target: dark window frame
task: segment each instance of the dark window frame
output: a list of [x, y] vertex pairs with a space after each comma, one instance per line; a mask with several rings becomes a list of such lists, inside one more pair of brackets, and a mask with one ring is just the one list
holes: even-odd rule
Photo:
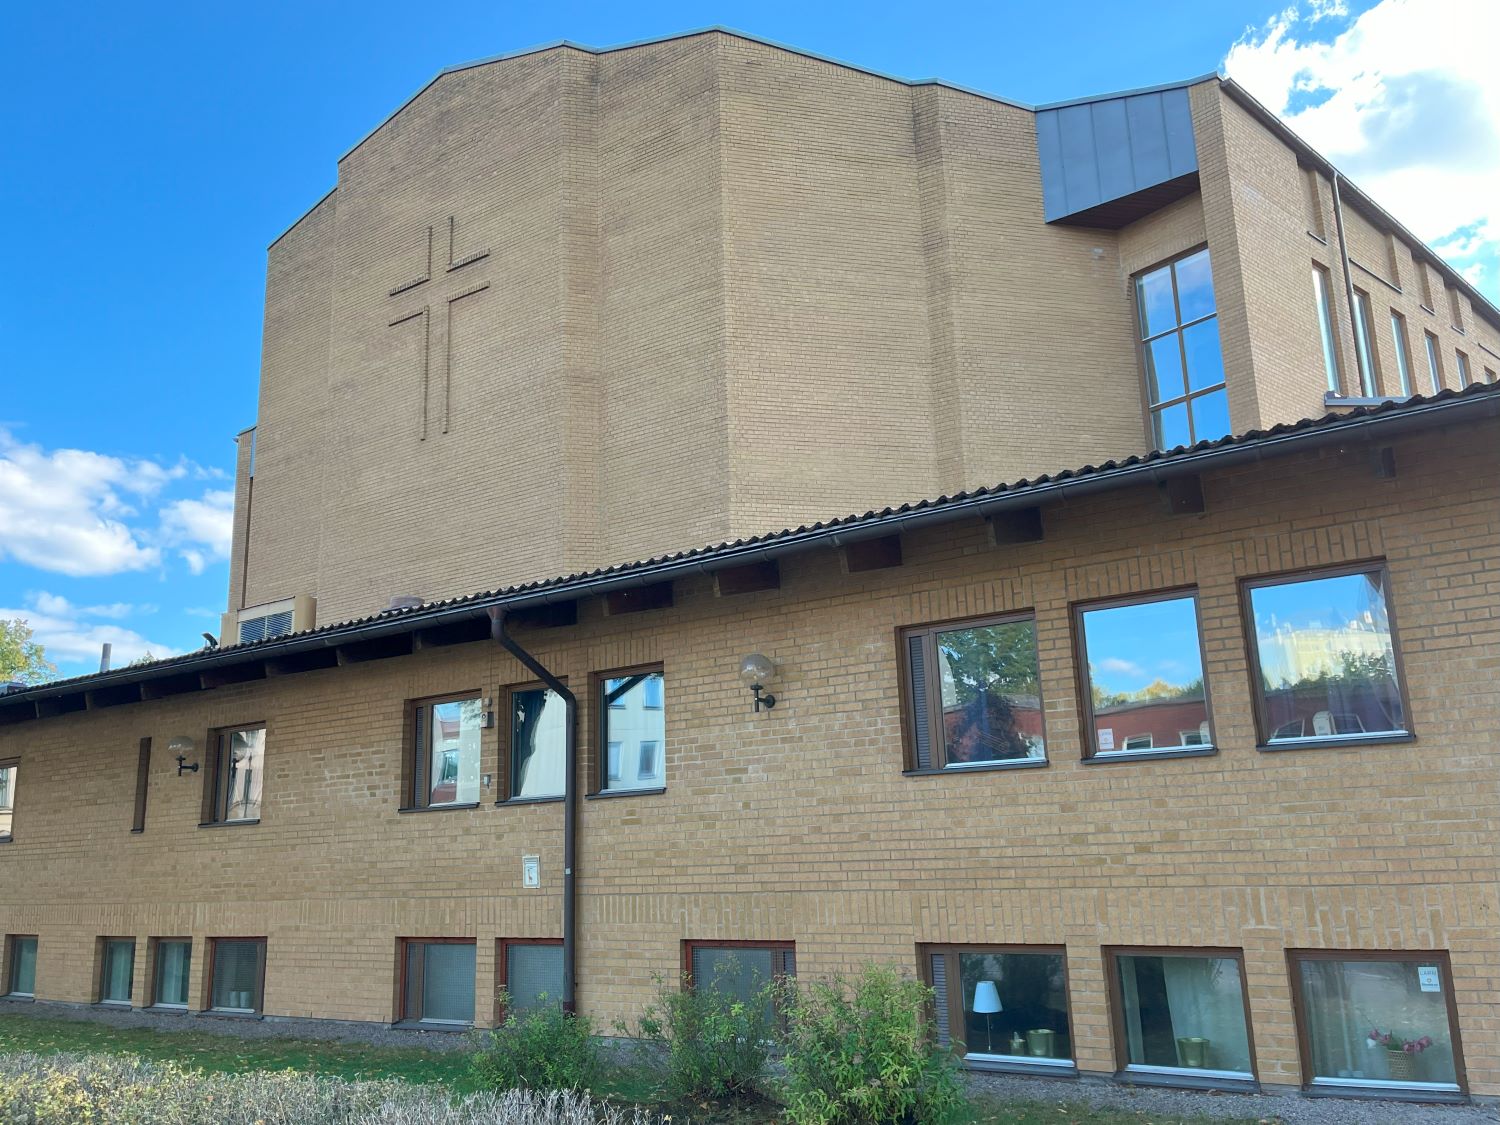
[[16, 792], [19, 787], [19, 777], [21, 760], [19, 756], [0, 759], [0, 769], [15, 769], [9, 794], [11, 819], [10, 828], [4, 832], [0, 832], [0, 843], [13, 841], [14, 837], [14, 823]]
[[[682, 939], [680, 946], [681, 967], [680, 978], [682, 991], [692, 991], [696, 986], [693, 970], [693, 955], [696, 950], [768, 950], [772, 952], [772, 978], [770, 982], [779, 989], [797, 980], [796, 951], [796, 940], [730, 939]], [[785, 1010], [778, 993], [774, 1008], [777, 1024], [784, 1024], [788, 1014]], [[791, 954], [792, 962], [788, 972], [786, 954]]]
[[[1129, 1059], [1124, 1006], [1118, 962], [1120, 956], [1222, 958], [1232, 959], [1238, 967], [1244, 1021], [1251, 1074], [1244, 1078], [1227, 1078], [1216, 1076], [1208, 1080], [1210, 1084], [1234, 1088], [1259, 1087], [1258, 1059], [1243, 947], [1179, 946], [1102, 946], [1103, 953], [1116, 1079], [1139, 1083], [1149, 1075], [1155, 1085], [1192, 1085], [1193, 1071], [1189, 1068], [1158, 1068], [1148, 1072], [1131, 1071]], [[1171, 1082], [1177, 1073], [1190, 1081], [1186, 1083]]]
[[[1447, 950], [1358, 950], [1287, 948], [1286, 953], [1289, 986], [1291, 993], [1302, 1089], [1309, 1090], [1315, 1087], [1310, 1041], [1307, 1036], [1307, 1019], [1300, 967], [1302, 962], [1319, 960], [1343, 962], [1435, 962], [1441, 965], [1444, 995], [1456, 1081], [1460, 1095], [1467, 1097], [1469, 1089], [1462, 1045], [1450, 955]], [[1385, 1097], [1399, 1092], [1400, 1087], [1372, 1086], [1364, 1089], [1379, 1090]], [[1362, 1088], [1341, 1085], [1335, 1089], [1353, 1092]]]
[[[507, 1014], [501, 995], [507, 989], [509, 973], [508, 957], [511, 947], [541, 946], [560, 947], [565, 943], [561, 937], [529, 938], [502, 937], [496, 940], [496, 994], [494, 1008], [494, 1021], [497, 1025], [505, 1022]], [[557, 1001], [561, 1004], [561, 995]]]
[[[132, 1006], [135, 998], [134, 987], [138, 941], [134, 936], [124, 935], [107, 935], [98, 937], [96, 944], [96, 962], [94, 1003], [108, 1007], [127, 1008]], [[131, 948], [131, 970], [130, 993], [124, 1000], [105, 998], [105, 982], [109, 966], [109, 946], [116, 943], [129, 943]]]
[[[1051, 1073], [1065, 1073], [1077, 1070], [1077, 1046], [1074, 1040], [1074, 1020], [1072, 982], [1066, 946], [1061, 944], [918, 942], [919, 977], [927, 987], [934, 988], [931, 961], [935, 954], [957, 957], [963, 953], [980, 954], [1061, 956], [1063, 970], [1064, 1006], [1072, 1055], [1065, 1065], [1062, 1061], [1035, 1063], [1009, 1062], [990, 1056], [965, 1065], [975, 1069], [1017, 1069], [1042, 1068]], [[968, 1054], [964, 1025], [963, 986], [959, 968], [956, 962], [946, 970], [946, 1004], [949, 1015], [949, 1043], [966, 1047], [962, 1059]], [[936, 1027], [936, 1010], [928, 1012]]]
[[[564, 794], [515, 797], [514, 720], [514, 695], [525, 692], [549, 690], [549, 685], [539, 680], [501, 686], [498, 693], [499, 709], [497, 714], [503, 718], [496, 723], [499, 743], [499, 759], [497, 773], [497, 805], [511, 802], [540, 803], [564, 800]], [[565, 676], [558, 676], [565, 687], [569, 679]]]
[[395, 1005], [395, 1024], [419, 1024], [425, 1026], [459, 1027], [472, 1026], [476, 1020], [471, 1020], [467, 1025], [427, 1020], [424, 1015], [414, 1015], [406, 1011], [408, 988], [409, 947], [413, 945], [468, 945], [476, 948], [475, 980], [473, 984], [475, 993], [475, 1017], [478, 1017], [478, 984], [477, 939], [458, 937], [399, 937], [397, 941], [397, 954], [398, 966]]
[[4, 997], [22, 999], [35, 999], [35, 979], [33, 979], [31, 992], [22, 993], [14, 990], [18, 968], [16, 947], [20, 941], [31, 941], [36, 943], [36, 952], [34, 956], [33, 973], [35, 972], [35, 964], [39, 959], [40, 943], [38, 934], [14, 933], [5, 935], [4, 944]]
[[[1212, 755], [1219, 751], [1202, 618], [1200, 589], [1196, 583], [1138, 593], [1074, 602], [1069, 607], [1073, 635], [1074, 677], [1083, 725], [1081, 732], [1082, 757], [1085, 762], [1148, 760], [1152, 759]], [[1130, 751], [1123, 749], [1100, 751], [1097, 746], [1096, 718], [1092, 696], [1084, 615], [1090, 611], [1150, 604], [1191, 598], [1198, 645], [1206, 717], [1209, 727], [1209, 742], [1205, 745]]]
[[[1157, 450], [1154, 414], [1178, 403], [1188, 404], [1190, 446], [1201, 440], [1216, 440], [1197, 437], [1191, 401], [1223, 390], [1227, 398], [1228, 371], [1224, 371], [1224, 383], [1195, 391], [1188, 389], [1188, 367], [1183, 333], [1189, 328], [1211, 320], [1218, 322], [1218, 293], [1215, 287], [1214, 313], [1183, 323], [1181, 319], [1181, 306], [1176, 281], [1175, 264], [1201, 252], [1208, 251], [1211, 277], [1213, 256], [1208, 242], [1204, 241], [1134, 271], [1128, 277], [1133, 316], [1132, 323], [1140, 386], [1141, 415], [1148, 449]], [[1174, 332], [1177, 336], [1184, 383], [1184, 393], [1153, 405], [1151, 391], [1151, 381], [1147, 357], [1149, 343]], [[1175, 323], [1175, 328], [1145, 337], [1138, 283], [1140, 279], [1167, 267], [1172, 267], [1171, 277]], [[1219, 336], [1221, 363], [1223, 354], [1223, 336]]]
[[[666, 717], [668, 711], [665, 686], [665, 665], [661, 660], [634, 665], [595, 671], [590, 674], [590, 692], [593, 729], [591, 741], [592, 759], [587, 768], [590, 797], [609, 797], [628, 794], [649, 795], [665, 790], [667, 778], [667, 746]], [[658, 709], [663, 716], [662, 753], [662, 773], [654, 786], [609, 787], [607, 773], [610, 704], [605, 695], [607, 680], [629, 678], [659, 673], [663, 679], [662, 707]]]
[[[226, 740], [236, 733], [258, 730], [268, 732], [268, 722], [255, 721], [211, 728], [205, 737], [204, 772], [200, 826], [250, 826], [260, 823], [260, 817], [228, 819], [226, 815], [229, 794], [223, 786], [227, 748]], [[142, 819], [144, 816], [144, 797], [139, 797]], [[262, 768], [264, 784], [264, 763]]]
[[[195, 942], [191, 936], [184, 935], [176, 936], [152, 936], [148, 940], [148, 966], [147, 995], [150, 1004], [144, 1006], [157, 1011], [190, 1011], [192, 998], [191, 981], [191, 966]], [[164, 1004], [159, 999], [161, 980], [161, 959], [163, 946], [168, 944], [186, 944], [188, 948], [188, 984], [186, 1000], [181, 1004], [172, 1003]]]
[[[399, 812], [476, 808], [479, 802], [430, 802], [431, 786], [426, 774], [430, 766], [431, 738], [432, 734], [431, 709], [439, 704], [476, 700], [483, 706], [484, 691], [480, 688], [406, 700], [404, 711], [401, 790]], [[480, 772], [482, 778], [485, 753], [483, 727], [481, 723], [480, 744]]]
[[[928, 772], [959, 773], [989, 769], [1037, 767], [1049, 764], [1046, 727], [1046, 702], [1040, 675], [1041, 666], [1039, 629], [1035, 609], [1027, 608], [1003, 613], [902, 626], [896, 629], [896, 645], [899, 676], [904, 763], [906, 772]], [[924, 663], [929, 670], [936, 667], [936, 636], [941, 633], [1028, 621], [1032, 625], [1033, 646], [1037, 656], [1038, 677], [1037, 692], [1042, 724], [1043, 753], [1040, 758], [1007, 759], [950, 765], [947, 759], [946, 731], [942, 722], [941, 687], [938, 675], [925, 674], [931, 766], [923, 767], [918, 764], [917, 713], [910, 652], [911, 640], [921, 638]]]
[[[1413, 741], [1416, 737], [1388, 565], [1384, 558], [1338, 564], [1290, 569], [1261, 575], [1245, 576], [1238, 580], [1241, 621], [1247, 665], [1250, 675], [1257, 749], [1266, 752], [1387, 744]], [[1271, 741], [1274, 729], [1270, 726], [1251, 595], [1254, 590], [1312, 580], [1367, 574], [1373, 571], [1380, 572], [1387, 621], [1389, 625], [1398, 691], [1403, 711], [1404, 731], [1393, 733], [1373, 732], [1365, 736], [1309, 737]]]
[[[205, 996], [202, 1010], [210, 1012], [241, 1015], [252, 1013], [257, 1016], [263, 1015], [264, 1003], [264, 988], [267, 960], [267, 938], [263, 936], [244, 937], [226, 936], [215, 936], [207, 939], [207, 960], [204, 979]], [[254, 943], [258, 945], [254, 1002], [250, 1009], [222, 1008], [214, 1005], [215, 978], [218, 965], [218, 947], [221, 942]]]
[[152, 746], [152, 737], [143, 737], [139, 740], [135, 795], [131, 833], [143, 833], [145, 829]]

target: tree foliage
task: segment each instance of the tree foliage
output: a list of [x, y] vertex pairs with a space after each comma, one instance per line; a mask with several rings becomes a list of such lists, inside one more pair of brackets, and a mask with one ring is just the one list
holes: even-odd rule
[[0, 619], [0, 682], [18, 681], [29, 685], [39, 683], [56, 675], [57, 669], [47, 658], [43, 646], [33, 639], [33, 631], [24, 619]]

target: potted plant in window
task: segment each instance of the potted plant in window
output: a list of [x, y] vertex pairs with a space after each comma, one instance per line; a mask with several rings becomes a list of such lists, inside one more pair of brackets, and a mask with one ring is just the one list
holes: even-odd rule
[[1414, 1038], [1406, 1038], [1393, 1031], [1383, 1031], [1373, 1027], [1367, 1037], [1367, 1046], [1372, 1049], [1379, 1047], [1385, 1049], [1390, 1079], [1399, 1083], [1416, 1080], [1417, 1057], [1435, 1043], [1430, 1036], [1424, 1035]]

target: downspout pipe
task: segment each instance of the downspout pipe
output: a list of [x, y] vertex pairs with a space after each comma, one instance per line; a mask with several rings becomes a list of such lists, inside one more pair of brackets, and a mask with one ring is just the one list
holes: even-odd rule
[[1354, 347], [1352, 353], [1355, 370], [1354, 374], [1362, 395], [1375, 392], [1377, 388], [1365, 388], [1365, 364], [1370, 364], [1370, 380], [1374, 381], [1373, 357], [1363, 357], [1358, 325], [1359, 319], [1356, 303], [1343, 219], [1340, 186], [1340, 173], [1336, 170], [1332, 171], [1332, 188], [1335, 225]]
[[563, 958], [562, 1009], [569, 1015], [576, 1013], [576, 852], [578, 805], [577, 782], [577, 743], [578, 709], [576, 697], [563, 682], [517, 642], [507, 629], [507, 611], [505, 606], [491, 606], [487, 610], [491, 623], [491, 637], [564, 701], [565, 717], [563, 920], [562, 924]]

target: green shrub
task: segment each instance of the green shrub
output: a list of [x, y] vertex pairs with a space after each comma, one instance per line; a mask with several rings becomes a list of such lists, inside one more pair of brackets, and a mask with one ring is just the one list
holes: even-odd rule
[[[565, 1014], [558, 1004], [543, 1003], [529, 1010], [511, 1013], [504, 1023], [482, 1036], [471, 1064], [476, 1080], [490, 1090], [528, 1089], [541, 1090], [589, 1090], [598, 1083], [604, 1070], [600, 1043], [587, 1016]], [[508, 998], [501, 995], [502, 1008]]]
[[852, 983], [842, 978], [807, 985], [790, 1005], [785, 1057], [787, 1117], [794, 1125], [943, 1125], [956, 1119], [965, 1102], [958, 1062], [953, 1053], [936, 1045], [928, 1013], [933, 991], [887, 967], [868, 965]]
[[752, 1095], [757, 1082], [765, 1075], [777, 1028], [778, 986], [767, 981], [746, 999], [736, 995], [731, 984], [739, 979], [739, 968], [732, 957], [717, 965], [712, 981], [691, 982], [685, 973], [680, 982], [671, 983], [657, 977], [657, 997], [645, 1011], [636, 1030], [623, 1027], [619, 1030], [654, 1045], [665, 1065], [668, 1090], [674, 1096], [719, 1099]]

